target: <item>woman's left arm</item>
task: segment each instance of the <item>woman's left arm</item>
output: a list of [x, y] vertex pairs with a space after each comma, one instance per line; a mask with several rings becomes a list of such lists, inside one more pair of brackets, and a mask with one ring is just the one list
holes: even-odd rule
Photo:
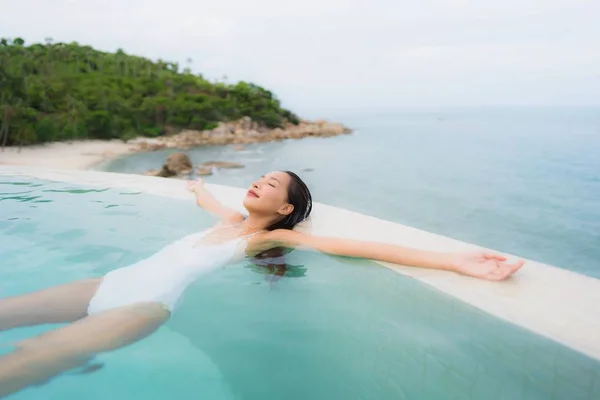
[[274, 245], [295, 248], [307, 248], [329, 254], [349, 257], [369, 259], [403, 265], [451, 271], [487, 280], [502, 280], [507, 278], [523, 267], [524, 261], [520, 260], [512, 263], [506, 262], [506, 257], [498, 254], [485, 252], [465, 253], [447, 253], [428, 251], [383, 243], [314, 236], [290, 230], [277, 230], [266, 233], [263, 237], [270, 247]]

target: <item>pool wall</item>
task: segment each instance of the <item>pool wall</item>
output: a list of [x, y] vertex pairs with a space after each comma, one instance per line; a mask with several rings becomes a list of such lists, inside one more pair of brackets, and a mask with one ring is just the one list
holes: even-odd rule
[[[490, 282], [459, 275], [449, 272], [416, 268], [378, 262], [382, 265], [402, 274], [418, 280], [490, 314], [549, 338], [596, 359], [600, 360], [600, 280], [582, 275], [568, 270], [528, 260], [525, 266], [511, 279], [501, 282]], [[483, 250], [481, 247], [399, 224], [315, 202], [310, 222], [298, 228], [316, 235], [341, 237], [361, 240], [378, 241], [429, 250], [455, 252]], [[0, 176], [28, 177], [98, 187], [125, 188], [150, 194], [189, 200], [193, 199], [181, 180], [92, 171], [67, 171], [22, 167], [0, 166]], [[246, 189], [210, 184], [206, 187], [224, 204], [243, 211], [241, 203]]]

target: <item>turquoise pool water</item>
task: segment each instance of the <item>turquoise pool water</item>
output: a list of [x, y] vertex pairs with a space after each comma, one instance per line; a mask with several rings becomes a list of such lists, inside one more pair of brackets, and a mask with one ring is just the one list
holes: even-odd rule
[[[285, 276], [272, 287], [268, 271], [242, 262], [201, 279], [188, 290], [181, 308], [154, 335], [131, 346], [98, 357], [106, 366], [89, 375], [66, 374], [39, 388], [30, 388], [9, 398], [17, 399], [163, 399], [167, 398], [250, 399], [600, 399], [600, 363], [542, 337], [489, 316], [412, 279], [373, 264], [294, 251], [287, 259], [289, 266]], [[83, 278], [97, 276], [140, 259], [180, 236], [208, 226], [209, 220], [193, 203], [125, 191], [0, 176], [0, 297], [16, 295]], [[19, 328], [0, 333], [0, 352], [10, 352], [10, 343], [56, 327]]]

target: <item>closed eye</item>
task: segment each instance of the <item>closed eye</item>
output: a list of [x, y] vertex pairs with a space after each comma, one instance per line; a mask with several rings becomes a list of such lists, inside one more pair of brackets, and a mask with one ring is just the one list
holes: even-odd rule
[[263, 175], [262, 177], [261, 175], [261, 179], [265, 179], [269, 181], [269, 183], [268, 181], [269, 186], [276, 188], [277, 186], [271, 182], [275, 181], [278, 185], [280, 183], [278, 179], [272, 176], [270, 176], [268, 177]]

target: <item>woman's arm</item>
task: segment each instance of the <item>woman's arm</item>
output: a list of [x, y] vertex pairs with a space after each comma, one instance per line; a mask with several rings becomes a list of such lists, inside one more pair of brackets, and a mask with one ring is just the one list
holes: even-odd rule
[[359, 258], [369, 259], [403, 265], [451, 271], [483, 279], [494, 280], [503, 280], [510, 276], [523, 266], [524, 262], [507, 263], [505, 257], [492, 253], [446, 253], [420, 250], [396, 245], [374, 242], [313, 236], [290, 230], [276, 230], [262, 235], [263, 241], [262, 246], [281, 246], [294, 248], [299, 247], [312, 249], [328, 254]]
[[241, 222], [244, 218], [243, 214], [233, 209], [227, 207], [223, 205], [204, 187], [204, 182], [200, 179], [193, 181], [188, 181], [187, 185], [188, 189], [195, 194], [196, 201], [197, 205], [201, 207], [218, 218], [225, 223], [234, 223]]

